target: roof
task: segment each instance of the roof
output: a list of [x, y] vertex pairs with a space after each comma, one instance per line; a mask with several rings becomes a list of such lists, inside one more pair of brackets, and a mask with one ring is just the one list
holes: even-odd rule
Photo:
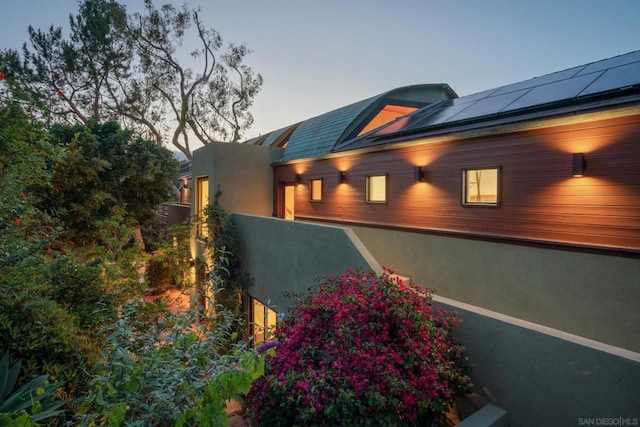
[[329, 112], [312, 118], [302, 122], [298, 128], [291, 137], [287, 146], [283, 160], [287, 160], [304, 157], [312, 157], [328, 153], [333, 149], [335, 143], [345, 130], [362, 111], [379, 99], [380, 95]]
[[398, 88], [354, 103], [323, 114], [250, 140], [245, 143], [259, 145], [277, 145], [286, 147], [282, 161], [319, 156], [331, 153], [338, 144], [357, 135], [357, 131], [366, 125], [368, 120], [383, 107], [389, 103], [397, 103], [401, 105], [410, 105], [420, 108], [426, 105], [457, 97], [456, 93], [446, 84], [422, 84]]
[[444, 100], [440, 103], [427, 106], [382, 128], [346, 142], [337, 148], [341, 151], [389, 143], [414, 137], [419, 134], [421, 137], [454, 132], [462, 127], [466, 129], [494, 125], [498, 120], [502, 124], [507, 122], [528, 121], [559, 113], [565, 114], [599, 106], [611, 107], [612, 102], [603, 103], [604, 99], [614, 99], [625, 102], [636, 99], [640, 92], [640, 51], [634, 51], [626, 54], [576, 67], [455, 99]]

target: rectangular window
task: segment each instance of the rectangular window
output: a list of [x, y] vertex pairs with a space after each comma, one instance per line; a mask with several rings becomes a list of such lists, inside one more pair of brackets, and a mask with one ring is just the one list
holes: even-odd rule
[[196, 211], [198, 217], [198, 221], [197, 234], [198, 238], [204, 239], [208, 237], [208, 231], [206, 223], [205, 212], [206, 209], [209, 204], [209, 184], [208, 177], [201, 177], [197, 179]]
[[275, 331], [277, 320], [277, 313], [272, 309], [255, 298], [250, 297], [251, 302], [250, 325], [253, 338], [253, 344], [258, 345], [273, 338], [273, 334]]
[[463, 169], [462, 172], [462, 197], [463, 205], [497, 206], [499, 202], [499, 183], [500, 167], [492, 167], [488, 168], [483, 168]]
[[309, 181], [309, 200], [312, 201], [322, 201], [322, 196], [323, 180], [321, 179], [313, 179]]
[[387, 174], [382, 174], [380, 175], [371, 175], [366, 177], [366, 203], [387, 203], [387, 184], [388, 178]]

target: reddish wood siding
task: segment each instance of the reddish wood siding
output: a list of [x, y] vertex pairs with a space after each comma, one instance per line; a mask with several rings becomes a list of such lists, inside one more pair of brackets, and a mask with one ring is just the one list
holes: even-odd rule
[[[296, 187], [296, 216], [301, 217], [479, 235], [640, 251], [640, 116], [627, 117], [448, 142], [441, 142], [279, 166], [275, 167], [275, 182], [292, 180], [296, 173], [303, 174], [303, 184]], [[466, 207], [461, 205], [461, 169], [465, 167], [501, 165], [500, 207]], [[389, 174], [388, 204], [365, 204], [365, 175], [378, 172]], [[324, 178], [324, 200], [319, 203], [309, 203], [308, 198], [308, 181], [314, 178]], [[572, 157], [573, 152], [585, 152], [587, 167], [584, 178], [571, 177]], [[423, 166], [426, 171], [426, 182], [413, 182], [413, 165]], [[344, 170], [347, 175], [347, 184], [338, 184], [338, 170]]]

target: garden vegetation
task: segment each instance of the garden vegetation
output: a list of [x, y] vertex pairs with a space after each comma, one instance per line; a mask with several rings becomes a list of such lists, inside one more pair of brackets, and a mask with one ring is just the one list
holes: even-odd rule
[[428, 426], [446, 424], [445, 416], [453, 404], [455, 398], [469, 391], [471, 385], [463, 349], [452, 336], [452, 330], [458, 323], [456, 316], [432, 306], [429, 292], [407, 286], [387, 273], [380, 276], [368, 273], [350, 272], [327, 278], [307, 294], [301, 296], [291, 314], [277, 329], [275, 336], [276, 354], [267, 359], [266, 374], [255, 381], [247, 399], [255, 426], [311, 425], [356, 426]]
[[[186, 287], [185, 273], [191, 264], [188, 241], [191, 224], [166, 229], [154, 221], [157, 205], [172, 199], [178, 164], [171, 152], [161, 146], [167, 111], [176, 113], [172, 143], [188, 157], [187, 129], [203, 141], [218, 133], [235, 142], [252, 121], [248, 109], [263, 80], [242, 62], [249, 51], [244, 45], [223, 47], [220, 35], [204, 28], [195, 9], [156, 6], [145, 0], [145, 13], [128, 15], [123, 5], [111, 0], [81, 0], [78, 15], [70, 17], [71, 37], [65, 40], [61, 29], [53, 27], [47, 32], [30, 29], [31, 45], [20, 55], [15, 49], [0, 52], [0, 272], [0, 424], [9, 426], [62, 425], [115, 426], [226, 426], [225, 401], [232, 398], [244, 402], [256, 425], [426, 425], [438, 422], [457, 396], [470, 388], [462, 349], [451, 336], [458, 319], [432, 306], [429, 295], [383, 276], [355, 273], [326, 279], [306, 296], [301, 296], [287, 320], [277, 327], [276, 340], [255, 352], [244, 333], [240, 296], [247, 279], [239, 265], [240, 244], [227, 214], [218, 204], [219, 192], [207, 210], [210, 260], [195, 260], [197, 266], [206, 265], [209, 276], [197, 284], [191, 309], [176, 315], [161, 300], [145, 303], [145, 292], [162, 293], [168, 286]], [[179, 64], [175, 54], [189, 28], [200, 34], [193, 55], [208, 65], [201, 77]]]

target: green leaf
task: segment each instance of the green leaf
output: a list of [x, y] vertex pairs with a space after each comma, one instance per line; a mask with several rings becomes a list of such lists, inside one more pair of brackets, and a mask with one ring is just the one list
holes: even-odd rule
[[7, 350], [4, 355], [0, 361], [0, 399], [4, 399], [11, 391], [15, 385], [18, 376], [20, 371], [21, 364], [21, 360], [19, 360], [9, 369], [9, 353]]

